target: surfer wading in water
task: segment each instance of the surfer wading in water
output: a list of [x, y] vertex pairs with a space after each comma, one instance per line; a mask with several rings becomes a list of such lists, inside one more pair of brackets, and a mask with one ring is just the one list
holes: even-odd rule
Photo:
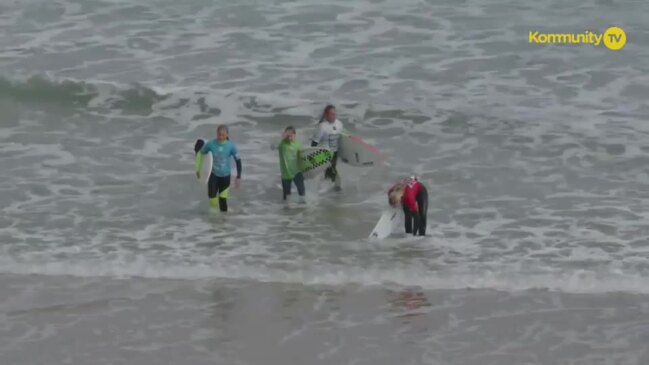
[[213, 164], [211, 173], [208, 182], [208, 194], [210, 207], [214, 208], [219, 207], [220, 211], [227, 212], [228, 208], [227, 202], [231, 180], [231, 165], [230, 158], [235, 158], [237, 173], [235, 184], [236, 189], [240, 186], [242, 167], [241, 159], [235, 144], [229, 140], [229, 131], [226, 125], [222, 125], [217, 128], [217, 138], [209, 141], [206, 144], [202, 139], [197, 140], [194, 149], [196, 154], [195, 161], [195, 169], [197, 178], [200, 178], [200, 170], [202, 163], [202, 156], [211, 151], [213, 158]]
[[300, 168], [300, 151], [302, 148], [302, 144], [296, 140], [296, 129], [292, 126], [288, 126], [284, 131], [282, 141], [277, 148], [279, 152], [279, 160], [281, 175], [283, 194], [283, 200], [287, 200], [287, 198], [291, 193], [291, 188], [293, 183], [295, 184], [300, 197], [305, 197], [305, 190], [304, 177]]
[[428, 204], [428, 193], [426, 188], [417, 178], [413, 176], [398, 183], [391, 187], [388, 192], [388, 202], [391, 207], [396, 208], [401, 205], [403, 209], [405, 217], [405, 233], [414, 235], [425, 236], [427, 223], [426, 219]]
[[336, 166], [338, 155], [338, 146], [340, 137], [343, 130], [343, 124], [336, 117], [336, 107], [330, 104], [325, 107], [320, 120], [311, 141], [311, 147], [324, 147], [330, 149], [333, 153], [333, 157], [330, 167], [325, 170], [325, 178], [330, 179], [335, 185], [337, 189], [341, 189], [340, 182], [340, 178], [337, 171]]

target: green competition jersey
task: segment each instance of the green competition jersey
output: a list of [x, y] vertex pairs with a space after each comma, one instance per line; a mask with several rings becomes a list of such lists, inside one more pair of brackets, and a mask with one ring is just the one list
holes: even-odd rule
[[302, 148], [302, 143], [295, 141], [291, 142], [284, 140], [278, 145], [279, 155], [279, 159], [280, 163], [281, 175], [282, 179], [293, 179], [301, 170], [299, 155], [299, 152]]

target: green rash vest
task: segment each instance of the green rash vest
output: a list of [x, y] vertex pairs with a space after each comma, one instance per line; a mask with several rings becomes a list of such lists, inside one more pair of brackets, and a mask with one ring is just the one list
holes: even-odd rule
[[284, 140], [278, 146], [279, 155], [279, 159], [282, 179], [293, 179], [295, 175], [301, 172], [301, 168], [300, 164], [299, 153], [302, 148], [302, 143], [295, 141], [291, 142]]

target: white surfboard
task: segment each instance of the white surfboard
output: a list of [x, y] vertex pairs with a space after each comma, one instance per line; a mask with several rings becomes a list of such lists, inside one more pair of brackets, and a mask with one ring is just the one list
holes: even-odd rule
[[381, 240], [387, 237], [391, 234], [399, 219], [399, 209], [386, 209], [382, 214], [379, 220], [369, 236], [370, 239], [377, 239]]
[[202, 156], [202, 162], [200, 170], [200, 175], [199, 182], [202, 184], [207, 184], [209, 180], [209, 177], [211, 173], [213, 164], [213, 157], [211, 152], [208, 152], [208, 153]]
[[373, 166], [384, 160], [383, 156], [376, 147], [366, 142], [357, 136], [351, 135], [341, 135], [339, 142], [338, 153], [338, 158], [343, 162], [355, 166]]

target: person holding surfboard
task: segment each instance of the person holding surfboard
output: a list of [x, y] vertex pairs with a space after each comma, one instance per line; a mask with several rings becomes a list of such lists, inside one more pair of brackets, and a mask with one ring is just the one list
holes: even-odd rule
[[311, 142], [312, 147], [320, 146], [328, 148], [333, 152], [333, 158], [331, 162], [331, 166], [325, 170], [325, 178], [328, 178], [335, 183], [337, 188], [340, 188], [340, 179], [336, 168], [336, 164], [338, 156], [338, 145], [339, 139], [343, 131], [343, 124], [336, 117], [336, 107], [330, 104], [325, 107], [317, 128], [314, 133]]
[[389, 205], [393, 208], [397, 208], [400, 204], [403, 209], [405, 217], [405, 230], [407, 234], [425, 236], [427, 223], [426, 219], [428, 204], [428, 193], [426, 187], [415, 177], [413, 176], [396, 184], [389, 189], [388, 194], [388, 199]]
[[287, 200], [287, 196], [291, 194], [292, 183], [295, 183], [300, 197], [304, 197], [305, 191], [304, 177], [301, 171], [300, 160], [301, 159], [300, 152], [302, 145], [299, 141], [296, 141], [296, 129], [292, 126], [285, 127], [285, 129], [281, 143], [277, 147], [279, 154], [279, 160], [281, 175], [283, 194], [283, 200]]
[[220, 211], [225, 212], [228, 210], [227, 199], [229, 196], [229, 190], [231, 182], [231, 167], [230, 158], [235, 158], [237, 173], [235, 184], [236, 189], [240, 186], [242, 167], [241, 159], [235, 144], [229, 140], [229, 132], [228, 127], [224, 125], [220, 125], [217, 129], [217, 138], [209, 141], [205, 144], [203, 140], [198, 140], [195, 146], [196, 156], [195, 158], [196, 162], [195, 166], [197, 178], [200, 178], [200, 170], [202, 162], [202, 156], [211, 152], [213, 157], [213, 167], [208, 182], [208, 191], [209, 203], [212, 208], [219, 207]]

